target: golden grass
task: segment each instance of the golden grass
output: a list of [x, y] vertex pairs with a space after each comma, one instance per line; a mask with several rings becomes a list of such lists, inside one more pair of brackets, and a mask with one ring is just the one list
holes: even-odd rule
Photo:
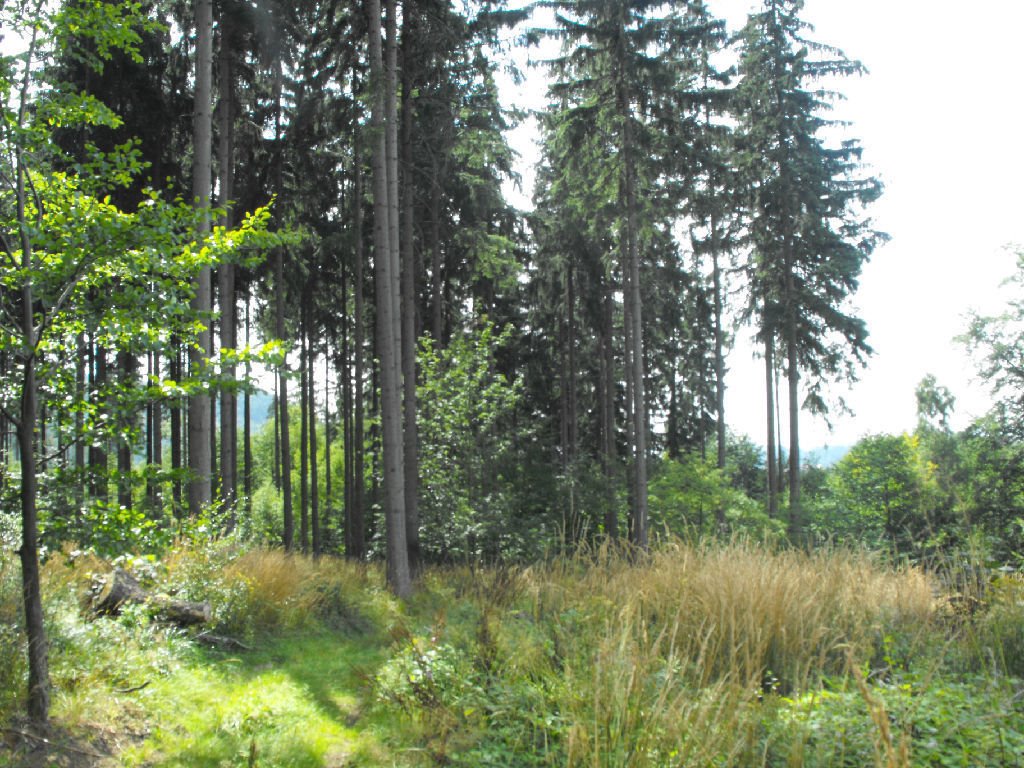
[[817, 686], [824, 675], [846, 673], [850, 659], [870, 659], [888, 628], [928, 626], [933, 612], [933, 584], [917, 569], [889, 570], [868, 554], [850, 551], [807, 552], [769, 549], [739, 540], [730, 544], [695, 546], [676, 542], [645, 555], [616, 553], [607, 547], [526, 571], [522, 577], [535, 619], [563, 628], [555, 638], [555, 655], [560, 657], [567, 691], [563, 705], [572, 723], [567, 741], [570, 766], [635, 766], [719, 764], [756, 764], [757, 700], [768, 690], [793, 691]]

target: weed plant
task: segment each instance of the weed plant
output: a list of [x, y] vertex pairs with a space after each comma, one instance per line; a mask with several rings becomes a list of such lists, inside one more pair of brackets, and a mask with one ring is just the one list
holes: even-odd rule
[[795, 689], [815, 683], [828, 671], [841, 673], [850, 647], [870, 649], [885, 620], [918, 621], [932, 602], [928, 582], [916, 572], [887, 577], [867, 558], [849, 554], [818, 557], [791, 552], [768, 552], [750, 544], [698, 547], [676, 544], [645, 555], [604, 547], [528, 569], [452, 569], [425, 582], [416, 606], [421, 616], [435, 611], [429, 631], [418, 634], [408, 630], [396, 636], [394, 656], [375, 679], [380, 700], [399, 709], [419, 725], [429, 752], [461, 765], [551, 765], [632, 766], [748, 764], [759, 741], [759, 703], [766, 690]]

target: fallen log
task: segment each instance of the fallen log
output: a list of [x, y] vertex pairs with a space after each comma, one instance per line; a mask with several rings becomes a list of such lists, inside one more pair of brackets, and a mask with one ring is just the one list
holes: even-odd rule
[[195, 634], [192, 638], [193, 641], [203, 645], [224, 650], [234, 650], [249, 651], [253, 650], [252, 646], [247, 645], [236, 639], [228, 636], [213, 635], [206, 631]]
[[166, 595], [147, 592], [132, 575], [123, 569], [117, 568], [104, 578], [92, 594], [92, 610], [99, 615], [118, 615], [126, 604], [148, 605], [156, 618], [168, 621], [183, 627], [206, 623], [212, 619], [212, 610], [209, 602], [196, 602], [177, 600]]

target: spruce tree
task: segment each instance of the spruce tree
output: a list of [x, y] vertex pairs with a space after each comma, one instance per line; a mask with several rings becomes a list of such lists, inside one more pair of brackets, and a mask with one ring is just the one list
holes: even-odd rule
[[803, 408], [825, 413], [824, 384], [832, 379], [852, 379], [871, 351], [864, 322], [851, 313], [848, 299], [856, 289], [863, 264], [883, 236], [873, 230], [862, 209], [881, 193], [880, 183], [862, 172], [860, 145], [850, 139], [830, 147], [826, 130], [836, 125], [825, 116], [837, 95], [817, 86], [820, 79], [856, 75], [864, 68], [837, 49], [807, 40], [803, 35], [811, 28], [801, 20], [802, 0], [766, 0], [761, 12], [751, 15], [741, 34], [739, 102], [739, 164], [748, 193], [749, 238], [753, 249], [751, 308], [758, 318], [758, 333], [768, 357], [777, 344], [785, 363], [789, 417], [789, 524], [792, 535], [801, 535], [799, 412]]

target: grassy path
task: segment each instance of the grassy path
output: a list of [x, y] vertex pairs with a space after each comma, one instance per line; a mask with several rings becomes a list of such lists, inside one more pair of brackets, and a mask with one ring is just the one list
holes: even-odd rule
[[127, 750], [121, 757], [123, 765], [204, 768], [257, 765], [306, 767], [377, 766], [397, 764], [386, 747], [387, 723], [365, 716], [362, 697], [367, 691], [367, 678], [382, 660], [381, 644], [368, 636], [321, 630], [268, 639], [255, 650], [229, 654], [216, 652], [143, 690], [138, 701], [156, 726], [141, 745]]

